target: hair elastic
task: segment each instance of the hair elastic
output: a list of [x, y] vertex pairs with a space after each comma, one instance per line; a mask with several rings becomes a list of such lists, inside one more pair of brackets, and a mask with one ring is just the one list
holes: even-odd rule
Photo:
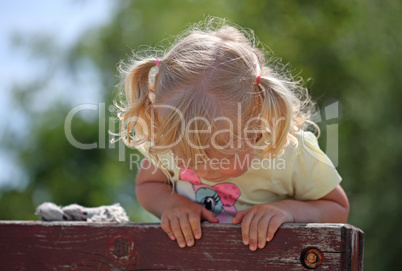
[[260, 81], [261, 76], [257, 76], [256, 81], [257, 85], [258, 83], [259, 85]]
[[158, 68], [160, 61], [161, 63], [161, 59], [156, 58], [155, 60], [155, 64]]

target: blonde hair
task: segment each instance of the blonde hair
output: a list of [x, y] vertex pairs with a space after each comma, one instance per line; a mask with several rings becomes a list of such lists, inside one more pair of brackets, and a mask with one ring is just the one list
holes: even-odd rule
[[[244, 127], [247, 123], [249, 129], [261, 134], [265, 143], [261, 155], [278, 155], [314, 112], [314, 105], [300, 80], [295, 80], [279, 61], [273, 55], [266, 60], [262, 51], [257, 48], [255, 39], [252, 31], [230, 26], [223, 20], [208, 18], [205, 22], [195, 25], [183, 35], [166, 53], [159, 55], [142, 57], [134, 56], [125, 67], [120, 66], [124, 86], [126, 101], [116, 104], [120, 111], [119, 116], [122, 123], [120, 138], [129, 146], [135, 146], [147, 142], [151, 142], [150, 154], [156, 156], [173, 148], [175, 153], [182, 157], [193, 158], [197, 155], [208, 157], [208, 148], [196, 148], [203, 146], [208, 146], [212, 139], [227, 147], [227, 136], [216, 132], [225, 128], [240, 128], [224, 122], [225, 118], [232, 118], [238, 114], [238, 108], [241, 107], [241, 119], [238, 126]], [[178, 140], [189, 130], [197, 131], [184, 140]], [[237, 129], [232, 129], [237, 139], [244, 139], [243, 134], [239, 134]], [[150, 71], [158, 64], [154, 75]]]

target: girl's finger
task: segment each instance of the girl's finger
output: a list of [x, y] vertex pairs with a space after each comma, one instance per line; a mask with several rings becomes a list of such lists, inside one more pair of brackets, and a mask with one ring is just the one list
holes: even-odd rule
[[171, 228], [170, 222], [169, 218], [165, 217], [162, 217], [161, 220], [161, 226], [162, 228], [169, 237], [172, 240], [176, 240], [176, 239]]
[[188, 216], [184, 216], [180, 217], [180, 224], [181, 232], [183, 233], [185, 241], [185, 245], [189, 246], [190, 247], [194, 245], [194, 238], [192, 228], [190, 224]]
[[265, 247], [267, 240], [267, 235], [269, 224], [271, 217], [272, 216], [265, 216], [261, 218], [258, 225], [258, 248], [262, 249], [263, 248]]
[[171, 221], [171, 227], [176, 240], [177, 240], [178, 245], [182, 248], [183, 248], [187, 245], [186, 244], [181, 228], [179, 219], [176, 217], [174, 217]]
[[282, 224], [284, 223], [284, 220], [279, 216], [275, 216], [270, 220], [268, 229], [267, 240], [269, 242], [273, 239], [274, 235]]
[[248, 212], [243, 218], [241, 225], [242, 231], [242, 236], [243, 242], [245, 245], [249, 245], [249, 239], [250, 225], [252, 220], [254, 216], [254, 214], [250, 212]]
[[201, 217], [202, 219], [207, 221], [211, 223], [219, 223], [219, 219], [216, 218], [216, 217], [212, 212], [207, 210], [208, 209], [202, 208], [201, 211]]
[[253, 219], [251, 221], [249, 229], [249, 246], [250, 250], [254, 251], [257, 249], [258, 235], [258, 229], [259, 223], [262, 217], [262, 215], [254, 215]]
[[202, 235], [201, 225], [200, 221], [200, 217], [198, 215], [191, 213], [189, 216], [189, 220], [192, 231], [194, 235], [195, 239], [200, 239]]
[[233, 224], [237, 224], [241, 222], [242, 222], [243, 219], [247, 212], [247, 210], [243, 210], [238, 212], [237, 212], [235, 216], [232, 221]]

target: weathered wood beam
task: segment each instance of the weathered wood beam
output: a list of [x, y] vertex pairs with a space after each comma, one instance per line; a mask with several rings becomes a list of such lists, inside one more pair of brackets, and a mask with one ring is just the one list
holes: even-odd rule
[[363, 270], [363, 231], [347, 224], [308, 224], [290, 223], [282, 225], [271, 242], [263, 249], [252, 252], [242, 243], [240, 225], [203, 223], [203, 238], [197, 241], [194, 247], [182, 249], [164, 233], [159, 224], [127, 223], [122, 224], [112, 223], [63, 222], [0, 221], [0, 270], [145, 270], [282, 270], [286, 271], [315, 269], [320, 270], [349, 270], [358, 271]]

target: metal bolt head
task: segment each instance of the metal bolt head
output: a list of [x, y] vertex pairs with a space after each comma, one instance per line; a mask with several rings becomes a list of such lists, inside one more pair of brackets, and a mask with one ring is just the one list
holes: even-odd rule
[[315, 253], [309, 252], [311, 253], [307, 254], [306, 259], [309, 263], [316, 263], [317, 259], [317, 255]]
[[314, 248], [311, 248], [304, 252], [304, 255], [302, 259], [305, 267], [312, 269], [314, 269], [320, 266], [322, 261], [322, 255], [320, 251], [318, 249]]

